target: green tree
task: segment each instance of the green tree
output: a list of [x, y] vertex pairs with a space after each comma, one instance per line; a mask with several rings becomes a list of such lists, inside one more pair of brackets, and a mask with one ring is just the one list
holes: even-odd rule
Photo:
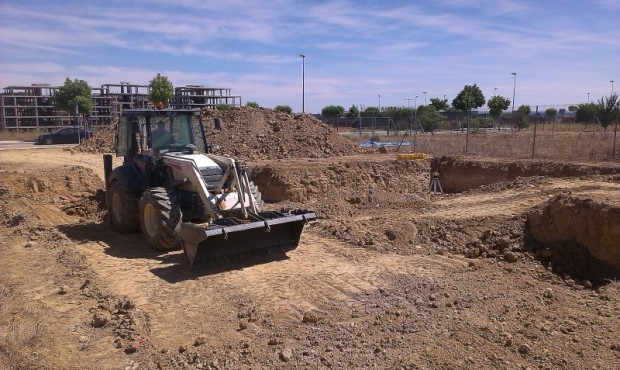
[[327, 119], [331, 119], [338, 118], [344, 116], [345, 111], [344, 107], [343, 107], [339, 105], [335, 106], [336, 105], [330, 105], [324, 107], [321, 112], [322, 116], [326, 118]]
[[368, 107], [362, 112], [362, 116], [365, 117], [381, 117], [381, 114], [378, 108], [379, 107]]
[[576, 112], [578, 110], [578, 106], [574, 105], [570, 105], [568, 108], [569, 111], [572, 112]]
[[253, 101], [249, 101], [247, 102], [246, 102], [245, 106], [248, 107], [254, 108], [258, 108], [260, 107], [258, 103]]
[[487, 105], [489, 109], [489, 114], [496, 120], [500, 118], [502, 114], [510, 105], [511, 101], [504, 97], [497, 95], [488, 100]]
[[484, 95], [478, 86], [476, 84], [472, 85], [465, 85], [463, 90], [453, 99], [452, 106], [458, 110], [468, 113], [468, 120], [469, 118], [469, 114], [472, 109], [480, 107], [484, 105], [485, 101]]
[[444, 116], [435, 110], [435, 108], [432, 104], [427, 106], [419, 106], [417, 110], [417, 117], [423, 129], [427, 132], [433, 133], [444, 126], [445, 120]]
[[531, 108], [527, 105], [521, 105], [517, 110], [515, 118], [515, 123], [516, 127], [520, 130], [529, 127], [529, 115], [531, 112]]
[[448, 109], [448, 101], [447, 99], [431, 98], [430, 101], [430, 105], [434, 107], [437, 112], [442, 111], [444, 111]]
[[54, 105], [56, 109], [68, 111], [74, 114], [76, 105], [78, 106], [78, 112], [86, 116], [90, 116], [93, 108], [91, 88], [86, 81], [78, 79], [71, 80], [70, 78], [66, 78], [64, 83], [54, 95]]
[[557, 115], [557, 109], [553, 108], [547, 108], [545, 111], [545, 115], [547, 119], [548, 122], [554, 121]]
[[293, 113], [292, 112], [292, 108], [290, 106], [286, 105], [278, 105], [274, 108], [276, 111], [283, 112], [289, 114]]
[[576, 116], [575, 121], [579, 123], [579, 122], [584, 123], [590, 123], [595, 122], [597, 110], [597, 105], [592, 102], [590, 103], [585, 103], [579, 104], [576, 112]]
[[615, 93], [608, 97], [606, 96], [598, 101], [597, 113], [600, 123], [605, 129], [615, 121], [619, 116], [620, 106], [620, 102], [617, 93]]
[[352, 105], [349, 109], [346, 115], [347, 118], [354, 118], [358, 117], [359, 113], [359, 110], [357, 106], [353, 105]]
[[150, 92], [148, 97], [151, 102], [157, 105], [160, 101], [164, 107], [168, 107], [170, 99], [174, 96], [174, 91], [173, 86], [166, 76], [162, 76], [159, 72], [149, 83], [149, 88]]
[[485, 101], [484, 95], [478, 86], [476, 84], [472, 85], [465, 85], [463, 90], [453, 99], [452, 106], [458, 110], [462, 111], [467, 113], [467, 131], [465, 147], [465, 153], [468, 149], [468, 138], [470, 122], [470, 114], [472, 109], [480, 107], [484, 105]]

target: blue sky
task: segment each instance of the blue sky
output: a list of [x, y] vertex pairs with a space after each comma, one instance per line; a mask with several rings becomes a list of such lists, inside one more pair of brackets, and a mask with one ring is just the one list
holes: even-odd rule
[[614, 80], [614, 91], [620, 90], [620, 0], [568, 1], [466, 0], [398, 1], [190, 0], [54, 1], [0, 0], [0, 87], [38, 83], [61, 85], [66, 77], [84, 79], [92, 86], [123, 81], [144, 85], [158, 73], [168, 76], [175, 86], [190, 84], [231, 88], [233, 94], [266, 107], [289, 104], [296, 113], [302, 110], [302, 59], [298, 54], [305, 53], [305, 112], [317, 113], [326, 105], [397, 106], [423, 104], [426, 90], [427, 99], [446, 96], [450, 102], [465, 85], [478, 84], [487, 99], [495, 92], [512, 100], [514, 81], [512, 72], [516, 72], [516, 105], [548, 105], [581, 103], [599, 98], [612, 92], [610, 80]]

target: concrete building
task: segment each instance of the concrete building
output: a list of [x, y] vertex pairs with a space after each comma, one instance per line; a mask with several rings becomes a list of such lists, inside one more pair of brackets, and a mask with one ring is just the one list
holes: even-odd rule
[[235, 96], [231, 95], [231, 89], [227, 88], [208, 88], [201, 85], [187, 85], [184, 87], [179, 87], [175, 88], [175, 92], [173, 100], [173, 105], [178, 108], [188, 109], [199, 108], [214, 108], [218, 105], [223, 104], [233, 106], [241, 106], [241, 96]]
[[[54, 95], [60, 87], [36, 83], [29, 86], [6, 86], [0, 94], [0, 130], [37, 129], [41, 128], [50, 130], [76, 123], [76, 119], [72, 116], [72, 112], [59, 111], [54, 108]], [[127, 82], [122, 82], [118, 84], [104, 84], [100, 87], [92, 88], [93, 110], [90, 117], [85, 120], [80, 119], [80, 124], [85, 124], [89, 127], [97, 127], [107, 125], [125, 109], [151, 108], [152, 104], [148, 102], [149, 87], [145, 85], [138, 85]], [[175, 94], [171, 102], [172, 107], [179, 108], [212, 108], [222, 104], [237, 106], [241, 106], [241, 97], [231, 95], [231, 89], [225, 88], [208, 88], [201, 85], [186, 85], [188, 86], [175, 88]]]

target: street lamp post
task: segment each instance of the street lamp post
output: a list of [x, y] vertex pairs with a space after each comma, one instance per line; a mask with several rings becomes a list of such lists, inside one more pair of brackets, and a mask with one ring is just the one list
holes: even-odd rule
[[305, 113], [305, 53], [304, 55], [303, 53], [299, 55], [302, 59], [302, 113]]
[[611, 95], [613, 95], [614, 87], [614, 80], [610, 80], [611, 86]]
[[423, 92], [423, 93], [425, 96], [425, 107], [427, 105], [427, 101], [426, 96], [427, 98], [427, 92]]
[[587, 94], [588, 103], [590, 103], [590, 94], [588, 91]]
[[381, 110], [381, 96], [382, 95], [378, 94], [379, 105], [378, 107], [380, 113]]
[[512, 109], [512, 116], [514, 120], [514, 105], [515, 101], [516, 87], [516, 78], [517, 74], [516, 72], [512, 72], [514, 73], [510, 73], [514, 76], [513, 90], [513, 94]]
[[496, 96], [497, 87], [495, 87], [494, 90], [494, 96]]

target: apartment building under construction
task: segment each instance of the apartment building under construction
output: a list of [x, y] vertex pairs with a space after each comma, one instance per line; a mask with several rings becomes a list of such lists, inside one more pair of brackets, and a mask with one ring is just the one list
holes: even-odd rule
[[[32, 84], [28, 86], [7, 86], [0, 95], [0, 130], [37, 129], [53, 129], [74, 124], [85, 125], [89, 127], [98, 127], [108, 125], [125, 109], [149, 108], [152, 104], [148, 102], [149, 87], [145, 85], [138, 85], [125, 82], [117, 84], [104, 84], [100, 87], [92, 88], [93, 109], [90, 117], [86, 118], [77, 117], [71, 112], [55, 110], [54, 105], [54, 95], [60, 87], [47, 84]], [[241, 97], [231, 95], [231, 89], [225, 88], [208, 88], [201, 85], [189, 85], [175, 88], [175, 94], [171, 101], [172, 108], [213, 108], [219, 105], [241, 106]]]

